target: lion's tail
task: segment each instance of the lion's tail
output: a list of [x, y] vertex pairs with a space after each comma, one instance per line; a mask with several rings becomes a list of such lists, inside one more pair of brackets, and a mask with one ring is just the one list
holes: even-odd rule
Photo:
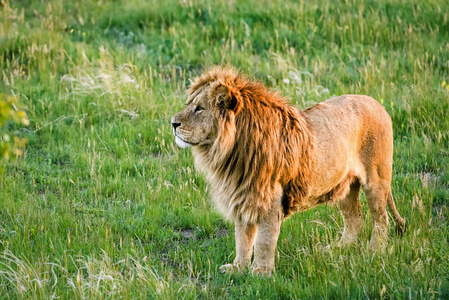
[[387, 197], [387, 201], [388, 207], [390, 211], [393, 215], [396, 225], [396, 232], [400, 235], [402, 235], [406, 230], [406, 225], [405, 221], [400, 215], [396, 208], [393, 198], [392, 194], [393, 193], [389, 192]]

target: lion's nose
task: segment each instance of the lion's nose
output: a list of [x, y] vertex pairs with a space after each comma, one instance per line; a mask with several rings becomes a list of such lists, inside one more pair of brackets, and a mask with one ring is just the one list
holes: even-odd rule
[[177, 122], [173, 122], [171, 123], [174, 129], [175, 129], [181, 125], [182, 124]]

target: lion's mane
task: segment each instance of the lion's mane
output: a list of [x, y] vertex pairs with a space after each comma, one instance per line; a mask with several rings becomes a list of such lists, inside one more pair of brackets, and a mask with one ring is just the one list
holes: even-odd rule
[[[273, 199], [282, 198], [285, 217], [301, 206], [302, 200], [307, 198], [309, 190], [309, 174], [312, 168], [313, 135], [301, 111], [290, 105], [277, 93], [270, 91], [258, 82], [250, 80], [232, 69], [214, 68], [205, 73], [193, 83], [189, 91], [190, 96], [209, 84], [209, 96], [218, 124], [217, 138], [213, 144], [194, 147], [195, 166], [204, 172], [211, 186], [212, 197], [218, 209], [229, 219], [238, 219], [246, 223], [257, 223], [271, 207]], [[224, 90], [232, 101], [232, 109], [223, 109], [216, 100]]]

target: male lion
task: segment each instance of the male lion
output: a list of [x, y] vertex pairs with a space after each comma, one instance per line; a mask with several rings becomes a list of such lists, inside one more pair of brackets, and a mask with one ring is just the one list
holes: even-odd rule
[[221, 272], [232, 272], [241, 270], [250, 264], [254, 243], [255, 252], [252, 273], [269, 274], [274, 270], [275, 250], [282, 220], [297, 211], [303, 211], [319, 204], [337, 201], [344, 220], [344, 231], [338, 246], [355, 242], [362, 226], [359, 192], [363, 187], [374, 224], [370, 246], [375, 250], [386, 246], [389, 225], [386, 204], [394, 216], [399, 233], [405, 231], [405, 222], [396, 210], [391, 191], [393, 144], [392, 123], [389, 115], [379, 103], [368, 96], [348, 95], [332, 98], [302, 111], [290, 105], [278, 94], [270, 91], [260, 83], [252, 81], [230, 68], [215, 67], [205, 73], [193, 83], [188, 92], [186, 107], [172, 118], [172, 122], [176, 143], [183, 148], [192, 146], [196, 167], [205, 173], [210, 186], [213, 200], [220, 212], [235, 222], [236, 256], [234, 262], [220, 267]]

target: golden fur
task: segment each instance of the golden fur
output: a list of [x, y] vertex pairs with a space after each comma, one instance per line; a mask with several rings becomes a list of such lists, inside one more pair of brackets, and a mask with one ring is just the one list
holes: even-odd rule
[[251, 258], [253, 245], [255, 241], [255, 254], [253, 271], [260, 273], [270, 273], [274, 268], [274, 252], [282, 220], [296, 211], [306, 210], [319, 204], [338, 201], [345, 223], [345, 229], [339, 245], [353, 243], [361, 229], [359, 192], [361, 187], [365, 190], [374, 225], [371, 243], [373, 248], [384, 247], [388, 228], [388, 217], [385, 210], [387, 203], [401, 231], [405, 229], [405, 223], [395, 208], [390, 187], [392, 168], [392, 129], [390, 117], [378, 102], [367, 96], [349, 95], [333, 98], [302, 111], [292, 106], [278, 94], [270, 91], [260, 83], [248, 79], [234, 70], [217, 67], [206, 72], [192, 84], [188, 92], [187, 106], [172, 119], [177, 143], [182, 147], [193, 146], [196, 167], [205, 173], [210, 184], [212, 197], [217, 207], [227, 218], [235, 221], [237, 254], [234, 263], [222, 266], [222, 271], [234, 271], [247, 266]]

